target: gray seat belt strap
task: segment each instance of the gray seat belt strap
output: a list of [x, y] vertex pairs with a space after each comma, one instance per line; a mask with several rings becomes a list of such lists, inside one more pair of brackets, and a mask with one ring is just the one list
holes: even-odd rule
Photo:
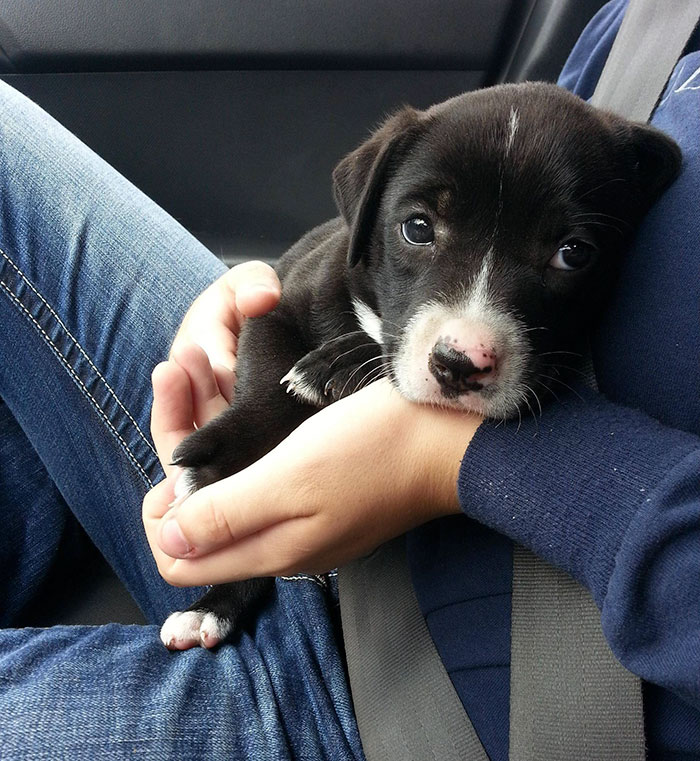
[[511, 678], [509, 754], [511, 761], [569, 761], [573, 759], [591, 761], [644, 761], [645, 743], [641, 681], [622, 667], [613, 655], [602, 633], [600, 613], [587, 590], [563, 572], [550, 566], [526, 549], [514, 545], [511, 641]]
[[[511, 642], [511, 694], [510, 757], [512, 761], [567, 761], [574, 758], [589, 761], [642, 761], [645, 757], [643, 707], [640, 680], [622, 667], [613, 656], [602, 633], [599, 613], [588, 591], [564, 573], [549, 566], [523, 547], [515, 547]], [[606, 108], [634, 121], [647, 122], [700, 16], [700, 0], [631, 0], [591, 101], [596, 106]], [[585, 368], [590, 385], [597, 387], [591, 359]]]
[[700, 2], [696, 0], [631, 0], [591, 101], [593, 105], [611, 110], [634, 121], [646, 122], [650, 117], [677, 62], [700, 17]]
[[415, 596], [405, 555], [405, 537], [400, 537], [380, 548], [368, 557], [353, 562], [339, 570], [339, 589], [343, 630], [352, 696], [365, 757], [370, 761], [489, 761], [436, 650]]

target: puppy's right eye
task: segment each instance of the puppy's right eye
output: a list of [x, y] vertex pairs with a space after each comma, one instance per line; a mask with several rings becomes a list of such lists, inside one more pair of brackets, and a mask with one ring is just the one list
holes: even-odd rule
[[571, 239], [565, 242], [558, 250], [549, 262], [549, 266], [555, 269], [569, 271], [583, 269], [594, 257], [596, 250], [594, 246], [584, 241]]
[[434, 242], [434, 232], [432, 224], [428, 218], [422, 215], [410, 218], [403, 223], [401, 228], [403, 237], [410, 245], [429, 245]]

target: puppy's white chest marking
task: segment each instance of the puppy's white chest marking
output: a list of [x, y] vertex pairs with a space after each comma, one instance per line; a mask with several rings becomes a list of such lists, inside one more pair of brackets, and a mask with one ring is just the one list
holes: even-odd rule
[[381, 319], [372, 309], [359, 299], [354, 299], [352, 303], [354, 311], [361, 329], [371, 338], [377, 343], [381, 345], [383, 343]]

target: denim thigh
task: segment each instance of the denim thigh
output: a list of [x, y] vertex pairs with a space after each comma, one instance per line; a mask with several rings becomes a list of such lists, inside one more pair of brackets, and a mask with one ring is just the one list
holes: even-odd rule
[[253, 634], [243, 633], [235, 643], [224, 645], [214, 652], [198, 649], [171, 653], [160, 644], [156, 626], [54, 627], [50, 629], [8, 630], [0, 635], [0, 719], [1, 755], [10, 759], [92, 761], [96, 758], [123, 759], [137, 758], [202, 761], [209, 759], [341, 761], [363, 758], [341, 657], [335, 644], [336, 589], [333, 577], [299, 577], [277, 581], [277, 598], [260, 616]]
[[[195, 296], [224, 271], [224, 266], [175, 221], [33, 103], [0, 82], [0, 345], [0, 418], [8, 422], [1, 432], [0, 509], [6, 527], [0, 547], [17, 587], [40, 576], [63, 529], [66, 510], [76, 517], [119, 575], [152, 623], [159, 623], [169, 611], [185, 606], [200, 592], [169, 587], [158, 575], [139, 520], [143, 494], [163, 476], [148, 429], [151, 400], [150, 372], [165, 356], [178, 325]], [[254, 630], [212, 652], [197, 649], [171, 654], [159, 642], [156, 626], [61, 627], [0, 631], [0, 733], [3, 757], [32, 759], [135, 758], [345, 759], [362, 757], [337, 632], [337, 598], [334, 578], [303, 576], [278, 580], [276, 598], [263, 612]]]
[[172, 218], [28, 99], [0, 82], [0, 326], [0, 396], [5, 424], [1, 436], [6, 459], [0, 466], [0, 511], [12, 530], [0, 538], [0, 563], [5, 577], [11, 576], [18, 596], [8, 608], [16, 609], [49, 566], [64, 526], [66, 509], [74, 514], [153, 623], [190, 600], [197, 592], [173, 589], [159, 578], [139, 519], [142, 496], [163, 476], [149, 432], [152, 369], [166, 354], [181, 319], [194, 298], [226, 268]]

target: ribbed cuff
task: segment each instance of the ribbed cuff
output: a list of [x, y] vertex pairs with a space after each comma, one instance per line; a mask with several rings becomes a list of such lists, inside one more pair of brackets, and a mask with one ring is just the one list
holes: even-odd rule
[[618, 406], [585, 389], [579, 398], [571, 396], [547, 407], [538, 421], [524, 419], [518, 430], [517, 421], [503, 425], [485, 421], [472, 440], [463, 461], [458, 482], [459, 499], [465, 513], [515, 540], [585, 584], [601, 606], [623, 537], [636, 512], [653, 497], [654, 487], [679, 461], [699, 446], [696, 436], [665, 427], [639, 411]]

